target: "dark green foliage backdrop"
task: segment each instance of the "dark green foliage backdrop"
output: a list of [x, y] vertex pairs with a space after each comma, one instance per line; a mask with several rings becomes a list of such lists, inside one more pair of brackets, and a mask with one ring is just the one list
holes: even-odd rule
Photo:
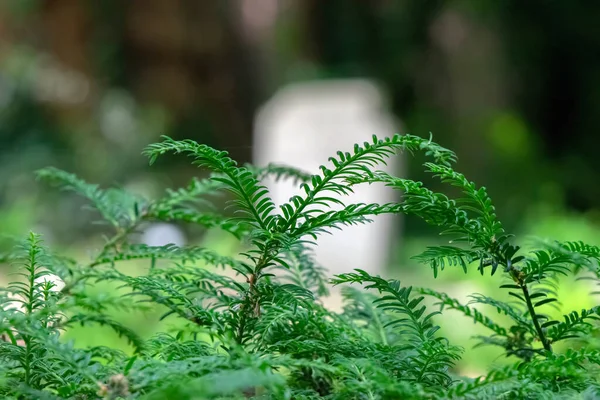
[[[49, 161], [104, 183], [144, 180], [143, 163], [134, 150], [165, 133], [177, 138], [191, 138], [229, 150], [238, 161], [249, 161], [253, 112], [279, 85], [296, 79], [371, 76], [382, 83], [390, 95], [391, 107], [404, 123], [405, 131], [423, 135], [432, 130], [441, 141], [462, 153], [461, 166], [472, 178], [486, 180], [509, 227], [521, 219], [510, 210], [546, 202], [585, 212], [597, 209], [600, 188], [593, 182], [600, 165], [594, 151], [599, 146], [597, 109], [600, 104], [600, 32], [596, 22], [600, 16], [600, 6], [593, 2], [502, 1], [498, 2], [400, 0], [396, 1], [282, 1], [254, 7], [256, 15], [266, 14], [262, 28], [252, 31], [252, 7], [242, 1], [230, 0], [213, 4], [199, 4], [191, 0], [164, 1], [103, 2], [102, 8], [92, 1], [8, 1], [2, 4], [0, 26], [4, 32], [0, 81], [6, 101], [0, 105], [0, 160], [3, 166], [0, 182], [0, 204], [17, 201], [7, 193], [15, 190], [27, 197], [31, 188], [18, 178]], [[41, 55], [52, 57], [68, 70], [83, 74], [90, 82], [93, 98], [79, 105], [40, 100], [34, 71]], [[114, 90], [121, 90], [133, 101], [132, 116], [136, 138], [116, 145], [100, 126]], [[506, 185], [507, 177], [518, 180], [519, 191]], [[118, 101], [111, 105], [117, 109], [128, 108]], [[139, 171], [140, 177], [132, 178], [131, 171]], [[180, 183], [189, 176], [183, 171]]]

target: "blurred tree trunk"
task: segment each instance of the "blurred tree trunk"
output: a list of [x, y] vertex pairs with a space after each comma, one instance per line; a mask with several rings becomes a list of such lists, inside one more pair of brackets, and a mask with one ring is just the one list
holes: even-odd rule
[[[191, 125], [205, 123], [213, 127], [205, 130], [210, 136], [211, 144], [230, 151], [231, 155], [239, 161], [249, 161], [253, 115], [258, 103], [256, 82], [252, 54], [247, 51], [237, 23], [237, 11], [235, 1], [207, 2], [191, 0], [133, 0], [128, 3], [126, 22], [129, 76], [132, 85], [142, 100], [165, 103], [179, 121], [188, 121]], [[184, 133], [186, 137], [203, 141], [207, 138], [202, 136], [202, 126], [186, 126]]]
[[[108, 85], [120, 84], [134, 91], [134, 96], [143, 102], [161, 104], [170, 112], [176, 127], [173, 135], [199, 140], [229, 150], [234, 158], [242, 162], [249, 161], [254, 113], [260, 102], [260, 82], [257, 78], [253, 53], [250, 49], [241, 29], [238, 1], [154, 0], [134, 0], [124, 3], [107, 0], [100, 8], [97, 4], [78, 0], [46, 0], [41, 3], [40, 16], [41, 21], [40, 44], [67, 72], [86, 78], [88, 94], [85, 101], [77, 103], [51, 102], [47, 104], [64, 124], [75, 127], [72, 132], [80, 132], [81, 124], [88, 125], [86, 131], [93, 132], [95, 128], [89, 127], [94, 108]], [[106, 76], [106, 60], [99, 60], [98, 53], [104, 57], [121, 56], [125, 58], [109, 60], [123, 71], [109, 71], [116, 76]], [[120, 47], [121, 53], [112, 54], [110, 50]]]
[[[94, 85], [93, 66], [90, 62], [88, 43], [90, 42], [92, 22], [86, 10], [85, 3], [78, 0], [47, 0], [41, 3], [40, 16], [41, 28], [40, 43], [52, 59], [38, 65], [38, 79], [37, 93], [62, 123], [68, 126], [77, 126], [89, 120], [91, 109], [95, 92]], [[73, 90], [72, 94], [65, 90], [60, 85], [73, 85]]]

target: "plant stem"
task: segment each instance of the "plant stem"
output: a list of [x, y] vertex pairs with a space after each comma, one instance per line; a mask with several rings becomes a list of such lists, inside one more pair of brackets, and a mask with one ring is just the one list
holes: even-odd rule
[[[25, 315], [30, 316], [33, 312], [34, 308], [36, 284], [35, 281], [37, 262], [37, 258], [36, 257], [38, 253], [37, 243], [30, 243], [29, 257], [27, 268], [29, 269], [28, 274], [29, 281], [28, 282], [28, 290], [25, 308]], [[32, 349], [31, 350], [32, 344], [31, 342], [32, 338], [30, 335], [23, 335], [22, 338], [25, 345], [25, 352], [23, 364], [23, 368], [25, 373], [25, 384], [30, 387], [31, 383]]]
[[[256, 286], [258, 281], [262, 276], [262, 271], [274, 257], [273, 253], [277, 254], [279, 247], [278, 242], [273, 242], [269, 241], [265, 244], [263, 252], [257, 261], [254, 268], [254, 272], [247, 277], [249, 285], [247, 296], [247, 303], [241, 305], [239, 311], [241, 317], [237, 332], [237, 341], [240, 345], [244, 338], [246, 323], [248, 319], [248, 313], [252, 313], [252, 318], [258, 318], [260, 315], [260, 308], [259, 299], [255, 297], [256, 295]], [[252, 309], [246, 309], [246, 306], [250, 306]]]
[[542, 343], [545, 350], [552, 352], [552, 348], [550, 343], [546, 337], [541, 327], [533, 306], [526, 283], [523, 283], [520, 285], [526, 301], [527, 307], [531, 316], [534, 326], [538, 334], [539, 338]]

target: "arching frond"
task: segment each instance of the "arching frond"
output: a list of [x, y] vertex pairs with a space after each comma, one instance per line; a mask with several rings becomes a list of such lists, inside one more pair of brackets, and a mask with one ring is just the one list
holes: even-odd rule
[[281, 180], [291, 180], [295, 184], [307, 182], [311, 179], [312, 175], [309, 173], [296, 168], [285, 165], [274, 164], [270, 164], [265, 167], [259, 168], [249, 165], [245, 166], [255, 174], [258, 180], [262, 180], [267, 177], [271, 177], [277, 182]]
[[118, 249], [113, 249], [100, 255], [90, 266], [95, 266], [103, 264], [112, 264], [118, 261], [138, 259], [164, 259], [184, 262], [194, 262], [201, 261], [214, 266], [235, 268], [240, 262], [230, 257], [223, 256], [209, 249], [201, 247], [179, 247], [174, 244], [170, 244], [162, 246], [151, 246], [140, 244], [123, 245]]
[[136, 217], [136, 210], [144, 208], [146, 201], [138, 196], [135, 196], [121, 189], [111, 189], [103, 190], [97, 185], [88, 183], [73, 174], [54, 168], [45, 168], [37, 171], [37, 178], [50, 183], [64, 190], [73, 192], [89, 200], [94, 208], [98, 210], [104, 220], [116, 227], [128, 226]]
[[589, 310], [582, 309], [580, 313], [575, 311], [563, 316], [564, 321], [551, 320], [543, 324], [542, 327], [547, 329], [549, 339], [553, 342], [556, 342], [571, 338], [576, 338], [581, 337], [593, 329], [592, 321], [599, 321], [598, 311], [597, 307]]
[[353, 190], [344, 183], [351, 179], [360, 177], [365, 170], [380, 164], [385, 164], [385, 159], [393, 155], [398, 151], [403, 150], [414, 151], [423, 150], [437, 161], [446, 164], [455, 161], [454, 153], [434, 143], [412, 135], [396, 135], [391, 138], [380, 139], [373, 135], [372, 143], [366, 142], [361, 146], [356, 143], [352, 153], [337, 152], [337, 156], [329, 159], [333, 167], [320, 166], [321, 174], [313, 175], [308, 182], [300, 186], [305, 193], [305, 197], [295, 196], [287, 203], [281, 206], [285, 222], [283, 222], [280, 229], [286, 230], [291, 228], [293, 233], [301, 233], [293, 230], [311, 209], [318, 207], [327, 207], [343, 204], [340, 200], [327, 195], [327, 192], [339, 195], [347, 195]]
[[467, 250], [453, 246], [437, 246], [433, 247], [428, 247], [426, 251], [412, 258], [419, 262], [430, 265], [433, 270], [434, 277], [437, 277], [439, 270], [443, 270], [447, 266], [460, 266], [466, 274], [467, 272], [467, 266], [472, 263], [481, 259], [482, 255], [479, 251]]
[[268, 194], [268, 189], [260, 184], [254, 175], [246, 168], [238, 167], [236, 162], [227, 156], [227, 152], [214, 150], [208, 146], [199, 144], [190, 140], [180, 141], [175, 141], [165, 136], [163, 142], [150, 145], [143, 152], [150, 160], [151, 165], [158, 156], [168, 152], [181, 153], [186, 153], [194, 159], [193, 163], [197, 165], [208, 169], [219, 174], [212, 177], [213, 180], [222, 183], [226, 189], [232, 192], [236, 198], [232, 202], [243, 215], [235, 220], [263, 231], [268, 231], [276, 222], [276, 216], [272, 213], [275, 207]]
[[447, 294], [424, 288], [417, 288], [417, 292], [437, 299], [436, 305], [439, 305], [441, 313], [445, 309], [451, 309], [456, 310], [462, 313], [466, 316], [472, 318], [475, 323], [479, 323], [492, 331], [497, 335], [504, 337], [509, 336], [506, 329], [489, 318], [476, 309], [462, 304], [457, 300], [450, 297]]
[[403, 315], [403, 317], [395, 319], [388, 324], [408, 336], [410, 341], [417, 346], [422, 343], [433, 339], [435, 332], [440, 328], [432, 323], [431, 318], [439, 312], [425, 314], [426, 307], [420, 304], [424, 297], [411, 298], [412, 287], [402, 287], [399, 281], [392, 280], [388, 281], [379, 277], [373, 276], [362, 270], [357, 269], [355, 273], [342, 274], [338, 275], [331, 282], [336, 285], [347, 283], [365, 283], [367, 289], [375, 289], [386, 295], [374, 301], [378, 308]]

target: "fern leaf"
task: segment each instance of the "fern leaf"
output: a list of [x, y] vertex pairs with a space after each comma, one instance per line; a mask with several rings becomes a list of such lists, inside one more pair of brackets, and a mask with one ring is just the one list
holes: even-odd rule
[[479, 294], [474, 294], [470, 296], [473, 299], [468, 304], [482, 304], [491, 306], [496, 308], [497, 312], [508, 316], [519, 326], [526, 328], [530, 332], [535, 335], [536, 334], [535, 329], [532, 324], [519, 310], [519, 309], [508, 303], [498, 300], [494, 299], [490, 297]]
[[399, 337], [389, 327], [390, 317], [372, 303], [377, 299], [377, 297], [355, 288], [348, 286], [342, 288], [341, 293], [344, 300], [344, 316], [360, 326], [359, 327], [369, 332], [369, 337], [376, 342], [386, 345], [392, 345], [398, 342]]
[[276, 216], [272, 213], [275, 207], [268, 194], [268, 189], [260, 184], [256, 178], [248, 169], [237, 167], [236, 162], [227, 156], [227, 152], [214, 150], [208, 146], [199, 144], [190, 140], [176, 141], [164, 136], [164, 141], [147, 147], [143, 153], [149, 157], [151, 165], [158, 156], [168, 152], [181, 153], [186, 153], [194, 159], [194, 164], [205, 167], [218, 174], [212, 177], [213, 180], [222, 184], [237, 197], [232, 203], [236, 205], [243, 216], [238, 218], [239, 221], [267, 232], [276, 222]]
[[393, 326], [409, 336], [411, 341], [417, 343], [421, 343], [430, 340], [439, 328], [431, 323], [431, 318], [438, 313], [433, 313], [425, 314], [426, 306], [419, 306], [424, 297], [416, 298], [410, 298], [412, 287], [402, 287], [399, 281], [388, 281], [382, 278], [373, 276], [362, 270], [356, 269], [356, 273], [336, 275], [332, 282], [335, 286], [344, 283], [367, 283], [366, 289], [377, 289], [380, 293], [384, 293], [387, 295], [376, 300], [377, 306], [383, 310], [398, 313], [402, 315], [406, 315], [406, 318], [395, 319], [388, 324], [388, 326]]
[[297, 227], [294, 234], [298, 237], [309, 235], [317, 240], [317, 235], [323, 233], [328, 233], [331, 228], [341, 229], [341, 226], [346, 226], [369, 223], [373, 221], [369, 217], [377, 215], [398, 213], [401, 207], [392, 203], [382, 205], [376, 204], [354, 204], [345, 206], [344, 210], [323, 212], [314, 217], [307, 217], [305, 221]]
[[420, 254], [411, 258], [421, 263], [429, 264], [433, 270], [435, 278], [438, 274], [438, 270], [443, 270], [447, 266], [461, 266], [464, 272], [467, 273], [467, 266], [472, 263], [480, 259], [481, 255], [475, 251], [462, 249], [454, 246], [434, 246], [426, 248], [428, 249]]
[[469, 181], [464, 175], [455, 171], [451, 168], [447, 166], [430, 163], [425, 163], [426, 169], [441, 179], [442, 182], [448, 183], [461, 189], [466, 196], [465, 200], [473, 205], [467, 206], [463, 205], [458, 207], [467, 211], [472, 211], [479, 215], [477, 218], [483, 225], [483, 231], [488, 238], [500, 238], [505, 232], [500, 222], [498, 221], [492, 201], [488, 195], [485, 187], [477, 188], [474, 183]]
[[360, 177], [365, 170], [379, 164], [385, 164], [385, 160], [400, 150], [418, 151], [423, 150], [437, 161], [441, 163], [449, 163], [455, 161], [454, 153], [432, 142], [412, 135], [396, 135], [391, 138], [380, 139], [374, 136], [371, 143], [366, 142], [361, 146], [356, 143], [352, 153], [337, 152], [337, 156], [329, 159], [333, 169], [323, 166], [319, 167], [322, 172], [311, 177], [309, 181], [300, 185], [305, 193], [305, 197], [295, 196], [289, 202], [281, 206], [285, 221], [282, 226], [281, 230], [294, 229], [299, 221], [312, 206], [328, 206], [340, 204], [339, 200], [326, 196], [327, 192], [342, 195], [348, 195], [352, 190], [344, 183], [350, 179]]
[[244, 166], [253, 172], [259, 181], [261, 181], [267, 177], [272, 177], [277, 182], [281, 180], [291, 180], [295, 184], [304, 183], [310, 181], [312, 175], [309, 173], [290, 166], [275, 164], [270, 164], [260, 169], [250, 165]]
[[142, 351], [144, 347], [144, 343], [140, 337], [132, 330], [117, 322], [103, 315], [96, 315], [87, 313], [89, 314], [80, 314], [70, 317], [67, 324], [70, 325], [78, 324], [84, 326], [87, 324], [96, 324], [109, 327], [121, 337], [125, 338], [134, 347], [136, 354]]
[[542, 325], [543, 328], [547, 328], [547, 336], [552, 342], [556, 342], [570, 338], [576, 338], [590, 331], [593, 327], [590, 321], [596, 321], [600, 320], [597, 308], [587, 310], [583, 309], [580, 313], [574, 311], [567, 315], [564, 315], [564, 322], [553, 320], [547, 322]]
[[131, 223], [136, 217], [135, 209], [144, 207], [145, 200], [139, 197], [134, 196], [122, 190], [118, 189], [102, 190], [98, 185], [90, 184], [79, 178], [75, 175], [55, 168], [45, 168], [37, 171], [37, 178], [50, 183], [61, 188], [61, 189], [73, 192], [87, 199], [91, 202], [93, 207], [97, 209], [104, 219], [114, 226], [119, 227], [125, 226]]
[[445, 308], [456, 310], [464, 314], [465, 316], [473, 318], [473, 321], [480, 324], [493, 331], [497, 335], [504, 337], [508, 336], [506, 329], [489, 318], [474, 308], [462, 304], [457, 300], [452, 298], [446, 294], [429, 289], [421, 288], [417, 288], [416, 291], [422, 294], [430, 296], [439, 300], [436, 304], [440, 306], [440, 312]]
[[283, 253], [282, 257], [285, 261], [284, 265], [277, 265], [276, 267], [280, 272], [281, 280], [287, 281], [305, 289], [311, 290], [319, 297], [328, 295], [329, 291], [327, 284], [327, 270], [316, 262], [314, 258], [314, 254], [307, 248], [300, 243], [296, 243]]
[[200, 247], [179, 247], [173, 244], [161, 246], [149, 246], [140, 244], [122, 246], [118, 249], [113, 249], [112, 251], [104, 253], [90, 265], [95, 266], [103, 264], [111, 264], [122, 260], [145, 259], [165, 259], [184, 262], [182, 263], [202, 261], [214, 266], [225, 267], [235, 267], [239, 265], [238, 261], [231, 258], [220, 255], [209, 249]]

